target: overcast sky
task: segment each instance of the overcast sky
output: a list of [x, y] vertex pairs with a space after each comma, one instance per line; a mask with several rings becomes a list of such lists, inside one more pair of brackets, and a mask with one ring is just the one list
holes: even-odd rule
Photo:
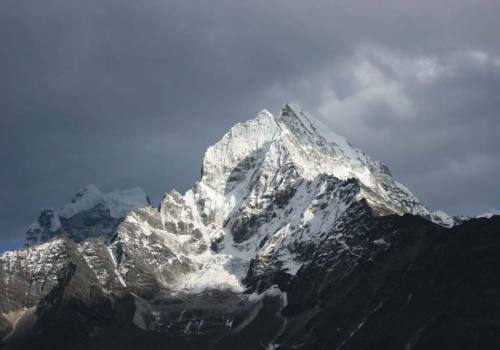
[[277, 114], [284, 101], [295, 101], [370, 155], [387, 163], [394, 175], [432, 209], [443, 209], [451, 214], [476, 214], [500, 209], [500, 1], [434, 1], [369, 0], [319, 1], [271, 0], [259, 1], [121, 0], [1, 0], [0, 5], [0, 241], [22, 239], [27, 226], [36, 219], [42, 207], [61, 207], [83, 185], [94, 183], [104, 192], [140, 185], [155, 202], [171, 187], [184, 192], [198, 179], [204, 150], [237, 122], [252, 118], [263, 107]]

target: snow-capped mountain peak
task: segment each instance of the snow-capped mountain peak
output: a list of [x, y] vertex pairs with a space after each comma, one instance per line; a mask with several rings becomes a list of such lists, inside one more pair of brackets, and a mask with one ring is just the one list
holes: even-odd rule
[[[205, 154], [201, 180], [183, 196], [174, 191], [166, 194], [160, 206], [161, 217], [166, 230], [178, 234], [188, 234], [195, 238], [197, 249], [189, 257], [203, 268], [191, 272], [190, 281], [205, 281], [204, 274], [219, 271], [242, 278], [241, 269], [252, 265], [252, 269], [264, 270], [274, 266], [293, 274], [301, 266], [309, 251], [318, 246], [321, 240], [339, 230], [348, 223], [358, 203], [365, 201], [373, 214], [397, 214], [412, 213], [432, 219], [432, 215], [408, 189], [393, 180], [387, 167], [380, 162], [374, 160], [353, 146], [343, 137], [328, 130], [326, 126], [296, 105], [286, 103], [277, 119], [267, 110], [261, 111], [255, 118], [235, 125], [216, 143], [208, 148]], [[197, 289], [194, 282], [189, 285]]]
[[362, 158], [366, 157], [364, 153], [352, 146], [345, 137], [337, 134], [332, 131], [322, 122], [304, 110], [298, 105], [294, 103], [287, 103], [283, 108], [280, 115], [279, 120], [293, 130], [297, 130], [299, 134], [306, 135], [306, 139], [308, 139], [310, 144], [315, 144], [321, 147], [326, 143], [333, 145], [339, 151], [352, 162], [356, 163], [360, 162]]
[[45, 242], [58, 235], [64, 235], [78, 242], [91, 237], [97, 237], [108, 240], [114, 235], [116, 228], [130, 211], [137, 208], [148, 207], [150, 204], [147, 195], [138, 187], [120, 191], [105, 193], [101, 192], [95, 185], [88, 185], [77, 192], [70, 202], [66, 204], [58, 211], [51, 209], [42, 210], [38, 220], [29, 227], [26, 236], [26, 245], [31, 246]]

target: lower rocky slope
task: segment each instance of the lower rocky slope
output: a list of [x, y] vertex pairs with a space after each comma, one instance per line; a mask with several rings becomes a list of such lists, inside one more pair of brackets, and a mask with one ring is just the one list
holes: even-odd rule
[[[82, 249], [78, 250], [73, 242], [62, 239], [51, 242], [53, 254], [58, 254], [58, 245], [66, 247], [54, 266], [40, 272], [40, 278], [35, 280], [52, 287], [37, 288], [23, 281], [34, 280], [21, 272], [12, 277], [2, 270], [0, 281], [16, 279], [15, 290], [0, 286], [2, 296], [0, 325], [5, 349], [181, 349], [373, 349], [494, 349], [500, 346], [500, 233], [500, 217], [496, 216], [489, 219], [473, 219], [450, 229], [439, 226], [416, 216], [407, 215], [367, 218], [358, 227], [358, 251], [350, 251], [333, 239], [324, 243], [323, 248], [315, 252], [311, 262], [303, 266], [294, 276], [285, 273], [272, 277], [275, 285], [260, 293], [250, 287], [245, 293], [208, 289], [196, 294], [170, 293], [166, 291], [140, 297], [126, 287], [106, 289], [87, 266]], [[28, 261], [35, 252], [23, 250], [16, 253]], [[23, 304], [23, 311], [15, 315], [7, 311]], [[35, 296], [29, 291], [42, 289], [42, 293]]]

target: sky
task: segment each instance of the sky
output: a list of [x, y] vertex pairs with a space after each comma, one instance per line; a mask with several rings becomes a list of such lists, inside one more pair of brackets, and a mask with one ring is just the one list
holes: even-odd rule
[[41, 207], [61, 208], [81, 187], [93, 183], [106, 192], [140, 185], [156, 203], [168, 189], [187, 190], [199, 177], [204, 151], [236, 123], [252, 118], [264, 107], [277, 115], [284, 102], [296, 102], [325, 123], [334, 131], [347, 137], [352, 143], [388, 165], [396, 179], [406, 185], [431, 209], [442, 209], [451, 214], [475, 214], [500, 210], [500, 39], [500, 2], [484, 0], [395, 1], [381, 0], [345, 1], [323, 0], [301, 1], [167, 0], [1, 0], [0, 11], [0, 249], [23, 239], [27, 226], [37, 219]]

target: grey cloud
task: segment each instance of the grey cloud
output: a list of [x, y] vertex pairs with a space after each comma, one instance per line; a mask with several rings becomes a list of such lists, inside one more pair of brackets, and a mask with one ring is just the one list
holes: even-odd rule
[[[313, 111], [333, 119], [332, 127], [390, 165], [396, 175], [430, 205], [454, 212], [474, 212], [493, 207], [500, 191], [495, 177], [498, 172], [499, 101], [496, 95], [500, 81], [499, 74], [492, 64], [472, 64], [470, 60], [454, 57], [454, 52], [483, 51], [494, 57], [500, 53], [498, 38], [500, 5], [493, 1], [421, 1], [417, 2], [385, 1], [215, 1], [48, 0], [44, 2], [5, 0], [0, 3], [0, 109], [0, 158], [3, 169], [0, 173], [1, 194], [0, 239], [21, 237], [25, 228], [37, 215], [42, 206], [56, 207], [68, 200], [78, 188], [88, 183], [95, 183], [106, 191], [140, 184], [156, 201], [169, 188], [187, 189], [198, 177], [204, 150], [236, 122], [250, 118], [264, 106], [276, 112], [285, 100], [294, 100]], [[369, 59], [394, 85], [393, 91], [385, 97], [351, 103], [358, 112], [351, 118], [327, 115], [329, 103], [325, 91], [334, 91], [338, 99], [348, 100], [360, 90], [353, 78], [353, 62], [359, 59], [360, 49], [372, 45], [383, 48], [393, 56], [410, 60], [414, 57], [436, 57], [440, 63], [453, 65], [455, 73], [424, 84], [418, 83], [375, 58]], [[392, 107], [398, 97], [405, 96], [421, 113], [403, 119]], [[480, 164], [480, 173], [462, 172], [456, 175], [451, 164], [463, 164], [464, 168]], [[453, 199], [458, 188], [465, 188], [463, 204]]]
[[[500, 102], [497, 96], [500, 80], [499, 56], [483, 53], [478, 61], [476, 53], [465, 50], [447, 52], [433, 58], [441, 64], [428, 71], [428, 64], [420, 65], [430, 58], [414, 56], [409, 59], [395, 52], [383, 51], [389, 64], [382, 64], [368, 51], [360, 50], [364, 53], [351, 60], [348, 71], [341, 74], [352, 78], [349, 85], [358, 86], [341, 98], [337, 96], [334, 84], [336, 77], [335, 63], [323, 74], [319, 74], [315, 81], [304, 84], [322, 86], [322, 92], [331, 91], [324, 97], [309, 96], [309, 102], [333, 129], [348, 136], [356, 144], [389, 164], [397, 178], [410, 187], [427, 204], [435, 209], [442, 208], [453, 214], [467, 213], [476, 214], [499, 207], [500, 186], [497, 175], [500, 171], [500, 157], [498, 153], [500, 129]], [[297, 96], [305, 96], [299, 88], [291, 93]], [[285, 94], [289, 91], [285, 85], [279, 94]], [[359, 80], [370, 82], [359, 85]], [[371, 67], [367, 72], [363, 67]]]

